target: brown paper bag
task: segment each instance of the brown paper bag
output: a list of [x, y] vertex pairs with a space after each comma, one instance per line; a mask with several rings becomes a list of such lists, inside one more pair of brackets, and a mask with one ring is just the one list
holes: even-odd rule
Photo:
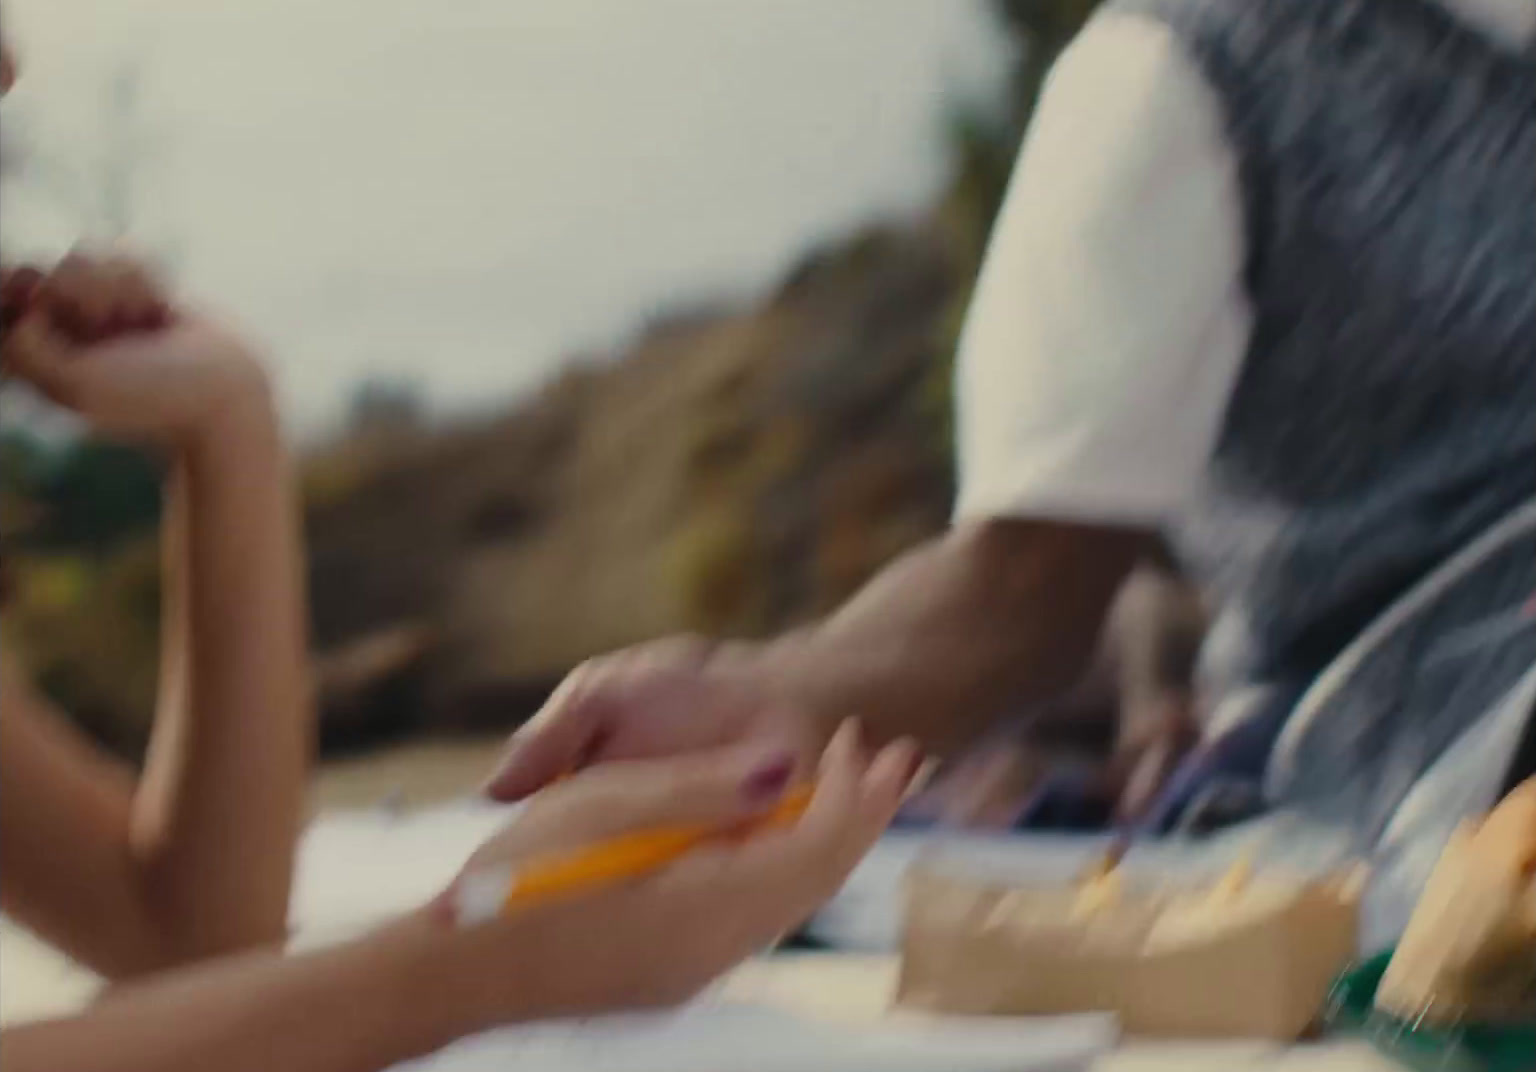
[[1129, 885], [1101, 904], [1085, 903], [1083, 887], [995, 884], [920, 866], [908, 878], [898, 1002], [907, 1007], [952, 1014], [1045, 1015], [1092, 1011], [1116, 1012], [1127, 1033], [1166, 1037], [1253, 1037], [1289, 1041], [1303, 1035], [1319, 1011], [1331, 983], [1357, 949], [1358, 881], [1256, 881], [1230, 897], [1208, 890], [1167, 891]]
[[1401, 1019], [1446, 1026], [1465, 1021], [1488, 1023], [1536, 1021], [1536, 882], [1517, 867], [1506, 867], [1479, 855], [1475, 827], [1467, 825], [1451, 839], [1438, 862], [1379, 987], [1376, 1000], [1377, 1007]]

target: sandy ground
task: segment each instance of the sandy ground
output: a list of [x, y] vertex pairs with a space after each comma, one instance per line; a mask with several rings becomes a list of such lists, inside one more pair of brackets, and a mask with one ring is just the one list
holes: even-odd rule
[[[471, 793], [491, 770], [504, 738], [478, 740], [424, 742], [323, 766], [317, 776], [313, 796], [316, 812], [370, 806], [388, 799], [408, 807], [417, 807]], [[68, 962], [24, 932], [0, 918], [0, 1023], [13, 1023], [65, 1011], [87, 1000], [93, 985]]]

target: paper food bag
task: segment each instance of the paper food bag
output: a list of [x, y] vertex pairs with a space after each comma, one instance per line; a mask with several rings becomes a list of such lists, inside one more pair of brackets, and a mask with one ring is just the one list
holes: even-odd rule
[[1451, 838], [1430, 879], [1377, 991], [1376, 1007], [1400, 1019], [1435, 1024], [1536, 1022], [1536, 780], [1518, 787], [1480, 824], [1466, 824]]
[[1166, 1037], [1255, 1037], [1288, 1041], [1300, 1037], [1315, 1020], [1332, 982], [1356, 951], [1360, 877], [1321, 880], [1254, 879], [1239, 871], [1211, 888], [1173, 891], [1123, 882], [1117, 873], [1101, 874], [1083, 885], [1002, 885], [919, 865], [908, 880], [898, 1002], [907, 1007], [952, 1014], [1045, 1015], [1092, 1011], [1115, 1012], [1127, 1033]]

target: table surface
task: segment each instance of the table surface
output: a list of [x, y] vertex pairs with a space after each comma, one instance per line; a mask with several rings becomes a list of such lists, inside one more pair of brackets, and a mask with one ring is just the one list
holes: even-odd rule
[[[727, 979], [724, 989], [728, 998], [779, 1007], [800, 1015], [849, 1023], [872, 1023], [888, 1016], [896, 977], [895, 958], [835, 954], [807, 954], [769, 958], [747, 964]], [[1398, 1067], [1359, 1043], [1333, 1043], [1292, 1048], [1263, 1043], [1151, 1043], [1132, 1040], [1097, 1065], [1095, 1072], [1349, 1072], [1402, 1072]], [[0, 927], [5, 964], [8, 985], [0, 986], [0, 1021], [14, 1023], [79, 1008], [95, 990], [91, 977], [10, 927]]]
[[[337, 817], [306, 837], [304, 863], [328, 865], [349, 881], [340, 882], [335, 875], [311, 873], [308, 894], [297, 899], [306, 907], [299, 945], [323, 944], [419, 902], [441, 885], [473, 846], [505, 817], [492, 813], [439, 814], [434, 812], [409, 823], [383, 822], [371, 813]], [[785, 1008], [802, 1015], [868, 1023], [888, 1015], [895, 981], [895, 959], [834, 954], [771, 957], [745, 966], [726, 982], [727, 994]], [[1156, 1044], [1131, 1041], [1101, 1063], [1096, 1072], [1287, 1072], [1312, 1068], [1328, 1072], [1401, 1072], [1363, 1044], [1341, 1043], [1295, 1048], [1261, 1044]], [[13, 1023], [79, 1009], [94, 993], [94, 979], [6, 922], [0, 919], [0, 1023]], [[416, 866], [401, 870], [398, 859], [411, 858]], [[853, 903], [851, 911], [870, 911], [870, 904]]]
[[[828, 1018], [842, 1022], [869, 1023], [888, 1017], [896, 979], [896, 958], [822, 954], [811, 954], [764, 959], [745, 966], [728, 980], [724, 991], [730, 998], [772, 1005], [806, 1016]], [[1401, 1068], [1362, 1043], [1334, 1042], [1291, 1047], [1259, 1042], [1211, 1043], [1146, 1042], [1131, 1040], [1095, 1067], [1095, 1072], [1345, 1072], [1402, 1072]]]

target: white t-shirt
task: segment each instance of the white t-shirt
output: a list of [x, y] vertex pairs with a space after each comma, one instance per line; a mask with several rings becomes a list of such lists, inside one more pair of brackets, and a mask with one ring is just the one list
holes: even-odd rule
[[[1151, 18], [1111, 12], [1097, 16], [1060, 58], [1047, 83], [1000, 212], [961, 341], [957, 386], [961, 480], [957, 519], [1022, 517], [1160, 527], [1189, 506], [1202, 481], [1248, 344], [1252, 317], [1243, 285], [1244, 231], [1235, 151], [1226, 138], [1216, 95], [1172, 31]], [[1442, 0], [1467, 21], [1517, 46], [1536, 36], [1536, 0]]]

